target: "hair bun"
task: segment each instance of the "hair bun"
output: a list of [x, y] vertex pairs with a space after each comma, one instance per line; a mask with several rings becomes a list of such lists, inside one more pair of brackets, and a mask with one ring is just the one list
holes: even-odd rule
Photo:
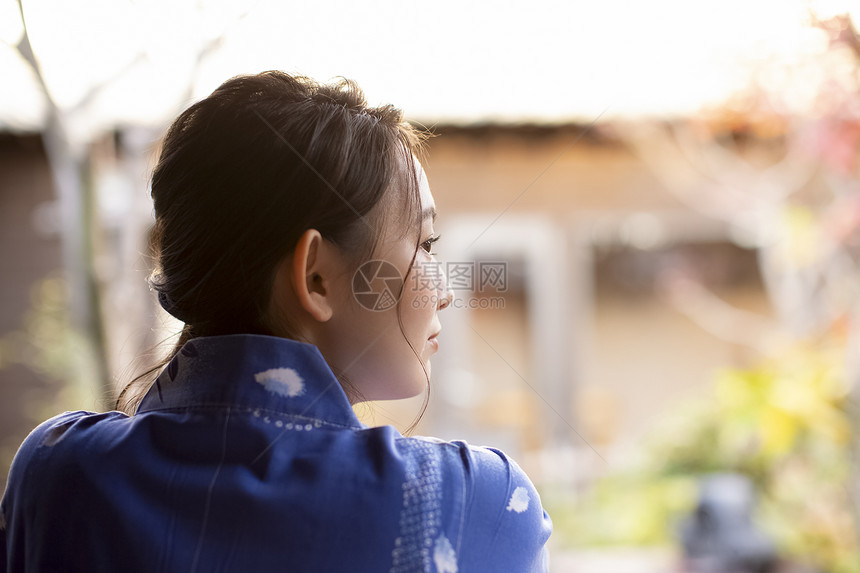
[[176, 305], [166, 292], [162, 290], [158, 290], [158, 300], [162, 308], [172, 316], [185, 323], [189, 323], [188, 317], [179, 312]]

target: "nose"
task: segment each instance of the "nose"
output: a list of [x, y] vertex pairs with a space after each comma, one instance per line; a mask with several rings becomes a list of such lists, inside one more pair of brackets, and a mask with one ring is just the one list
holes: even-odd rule
[[443, 284], [442, 296], [440, 296], [439, 301], [437, 306], [437, 310], [442, 310], [446, 308], [452, 304], [454, 299], [454, 294], [452, 290], [445, 280]]

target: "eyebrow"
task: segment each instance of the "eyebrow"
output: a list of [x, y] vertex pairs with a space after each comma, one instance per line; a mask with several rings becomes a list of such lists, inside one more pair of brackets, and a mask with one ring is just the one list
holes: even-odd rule
[[422, 220], [427, 219], [425, 218], [431, 217], [434, 222], [435, 222], [437, 215], [437, 211], [434, 205], [426, 208], [422, 212]]

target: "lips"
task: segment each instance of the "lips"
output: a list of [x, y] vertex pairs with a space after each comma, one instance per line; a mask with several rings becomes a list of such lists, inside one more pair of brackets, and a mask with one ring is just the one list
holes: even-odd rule
[[439, 345], [437, 338], [439, 331], [438, 331], [432, 335], [428, 338], [428, 342], [433, 351], [438, 351]]

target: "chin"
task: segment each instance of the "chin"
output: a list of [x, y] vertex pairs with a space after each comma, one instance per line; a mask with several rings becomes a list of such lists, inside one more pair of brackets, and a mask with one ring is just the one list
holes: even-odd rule
[[[427, 376], [425, 376], [424, 370], [419, 367], [408, 375], [396, 380], [388, 380], [385, 384], [378, 388], [378, 395], [367, 398], [371, 400], [397, 400], [413, 398], [422, 394], [426, 389], [428, 385], [427, 377], [429, 377], [430, 371], [430, 366], [429, 362], [425, 362], [425, 366], [427, 370]], [[408, 382], [403, 381], [408, 378]]]
[[392, 388], [392, 391], [389, 396], [382, 399], [393, 400], [406, 399], [413, 398], [422, 394], [425, 390], [427, 386], [426, 380], [424, 378], [422, 373], [422, 378], [407, 386], [405, 385], [400, 387]]

